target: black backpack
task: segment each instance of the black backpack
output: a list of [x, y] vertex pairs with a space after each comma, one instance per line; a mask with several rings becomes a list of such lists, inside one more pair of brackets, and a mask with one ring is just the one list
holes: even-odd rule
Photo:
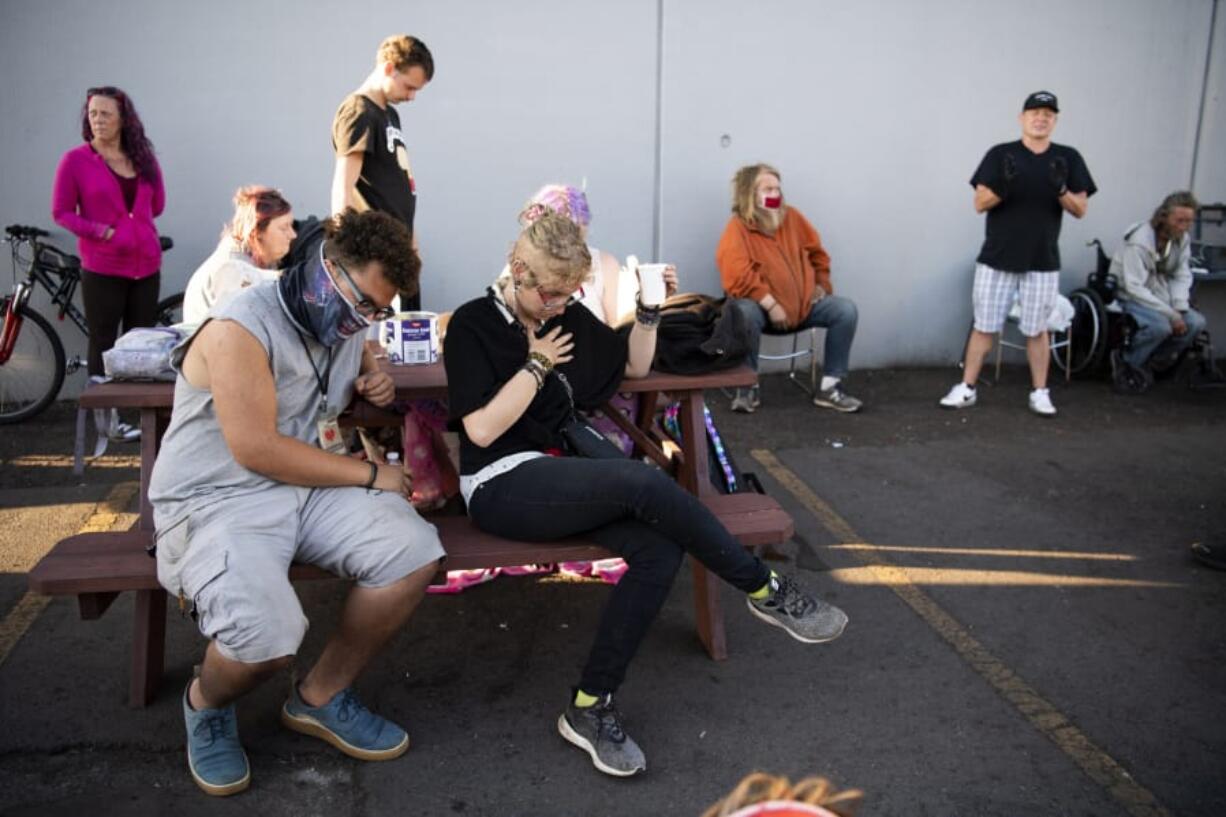
[[296, 235], [286, 255], [279, 264], [281, 268], [286, 269], [304, 262], [317, 252], [317, 245], [325, 238], [324, 227], [324, 222], [312, 215], [301, 220], [295, 219], [293, 225]]
[[742, 314], [734, 308], [726, 308], [726, 300], [697, 293], [683, 293], [668, 298], [662, 309], [661, 322], [657, 331], [656, 354], [654, 368], [666, 372], [685, 375], [697, 375], [733, 367], [744, 362], [749, 351], [747, 328]]

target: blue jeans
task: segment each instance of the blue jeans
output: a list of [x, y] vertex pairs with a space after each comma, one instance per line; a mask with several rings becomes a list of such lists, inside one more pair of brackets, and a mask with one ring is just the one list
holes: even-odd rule
[[661, 471], [636, 460], [542, 457], [522, 464], [478, 487], [469, 504], [469, 516], [480, 529], [507, 538], [526, 541], [547, 541], [581, 535], [618, 554], [628, 562], [628, 569], [612, 590], [578, 686], [589, 694], [600, 695], [617, 690], [647, 630], [666, 599], [686, 552], [733, 586], [746, 593], [759, 589], [769, 580], [771, 570], [739, 544], [701, 502]]
[[1206, 320], [1202, 314], [1192, 309], [1182, 314], [1188, 330], [1181, 336], [1174, 335], [1169, 317], [1159, 311], [1121, 298], [1120, 303], [1125, 312], [1135, 320], [1138, 327], [1132, 338], [1131, 346], [1123, 358], [1134, 367], [1143, 367], [1156, 353], [1173, 358], [1191, 345], [1196, 337], [1206, 327]]
[[754, 370], [758, 370], [758, 347], [762, 333], [773, 335], [788, 334], [815, 326], [826, 329], [822, 370], [824, 375], [839, 379], [845, 377], [849, 370], [849, 357], [858, 322], [858, 311], [854, 302], [841, 296], [829, 295], [814, 304], [805, 320], [798, 326], [786, 332], [779, 332], [770, 325], [767, 314], [756, 301], [749, 299], [730, 299], [729, 303], [740, 311], [745, 318], [748, 330], [749, 353], [748, 361]]

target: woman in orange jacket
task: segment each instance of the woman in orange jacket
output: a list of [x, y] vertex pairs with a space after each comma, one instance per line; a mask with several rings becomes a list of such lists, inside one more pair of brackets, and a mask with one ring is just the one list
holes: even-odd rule
[[[858, 321], [857, 307], [852, 300], [834, 294], [830, 279], [830, 261], [816, 230], [799, 211], [784, 204], [779, 172], [767, 164], [757, 164], [740, 168], [733, 179], [733, 212], [716, 250], [716, 260], [730, 305], [742, 311], [749, 329], [750, 364], [757, 370], [760, 333], [787, 334], [815, 326], [826, 328], [822, 381], [813, 404], [843, 412], [857, 412], [863, 403], [840, 388], [842, 379], [847, 375], [850, 351]], [[752, 412], [761, 404], [757, 386], [738, 390], [732, 402], [733, 411]]]

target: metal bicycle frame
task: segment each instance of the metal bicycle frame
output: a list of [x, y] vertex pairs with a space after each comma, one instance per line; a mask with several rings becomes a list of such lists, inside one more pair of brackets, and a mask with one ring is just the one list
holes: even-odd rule
[[[61, 322], [67, 315], [83, 334], [88, 334], [88, 328], [84, 314], [73, 304], [72, 299], [80, 280], [80, 268], [50, 272], [48, 267], [39, 261], [39, 251], [43, 245], [35, 238], [11, 241], [11, 254], [15, 271], [21, 264], [26, 263], [26, 285], [30, 290], [35, 282], [50, 294], [52, 303], [57, 309], [57, 317]], [[23, 263], [17, 246], [21, 244], [29, 244], [32, 251], [30, 260]]]
[[[21, 267], [25, 267], [25, 278], [17, 281], [11, 295], [4, 297], [3, 302], [6, 315], [3, 334], [0, 338], [0, 364], [7, 363], [22, 327], [20, 311], [28, 302], [37, 283], [51, 296], [52, 305], [57, 308], [57, 318], [62, 322], [66, 315], [82, 333], [89, 334], [85, 316], [71, 301], [80, 280], [80, 269], [57, 270], [53, 274], [39, 259], [40, 244], [36, 237], [20, 238], [11, 237], [7, 240], [10, 245], [12, 266], [15, 280]], [[23, 245], [29, 245], [31, 252], [29, 260], [24, 260], [19, 248]]]

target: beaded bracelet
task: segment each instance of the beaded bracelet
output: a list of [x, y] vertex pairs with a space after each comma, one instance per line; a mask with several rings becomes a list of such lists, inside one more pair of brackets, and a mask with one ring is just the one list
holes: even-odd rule
[[533, 370], [543, 378], [551, 371], [551, 367], [547, 367], [541, 363], [539, 359], [530, 357], [528, 361], [525, 362], [524, 366]]
[[521, 370], [527, 372], [535, 378], [537, 391], [543, 388], [545, 375], [535, 361], [531, 361], [523, 366]]
[[529, 354], [529, 363], [535, 363], [539, 365], [544, 373], [548, 373], [554, 366], [554, 362], [541, 352], [531, 351]]
[[654, 328], [658, 326], [662, 318], [662, 312], [660, 306], [649, 307], [636, 300], [636, 304], [635, 321], [645, 328]]

